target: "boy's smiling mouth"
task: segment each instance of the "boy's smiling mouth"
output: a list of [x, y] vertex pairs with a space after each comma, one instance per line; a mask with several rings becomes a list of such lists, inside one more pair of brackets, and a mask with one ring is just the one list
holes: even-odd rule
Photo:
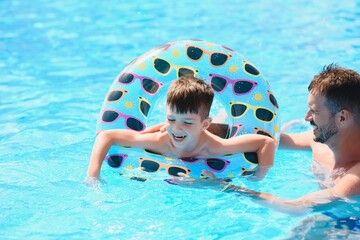
[[185, 135], [175, 135], [173, 132], [172, 135], [174, 139], [175, 140], [179, 142], [183, 141], [186, 137]]

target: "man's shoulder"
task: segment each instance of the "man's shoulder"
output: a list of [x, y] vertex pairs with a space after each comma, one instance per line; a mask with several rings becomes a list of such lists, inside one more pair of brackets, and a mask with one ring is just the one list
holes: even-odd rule
[[357, 161], [346, 173], [335, 186], [334, 189], [337, 194], [341, 197], [345, 197], [352, 196], [360, 195], [360, 162]]
[[354, 173], [360, 177], [360, 159], [358, 159], [350, 169], [349, 173]]
[[329, 152], [332, 152], [332, 150], [328, 147], [329, 146], [323, 143], [316, 142], [312, 140], [311, 139], [312, 143], [311, 141], [311, 147], [313, 151]]
[[334, 154], [332, 150], [325, 144], [319, 143], [314, 141], [311, 147], [312, 151], [312, 154], [315, 160], [322, 164], [328, 165], [329, 166], [333, 166], [334, 164], [335, 159], [334, 158]]

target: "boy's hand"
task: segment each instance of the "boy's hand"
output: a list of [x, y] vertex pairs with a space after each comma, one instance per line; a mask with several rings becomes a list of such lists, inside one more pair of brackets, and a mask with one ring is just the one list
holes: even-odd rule
[[96, 189], [99, 189], [101, 184], [107, 184], [106, 181], [100, 178], [96, 177], [86, 176], [86, 177], [83, 182], [86, 186]]

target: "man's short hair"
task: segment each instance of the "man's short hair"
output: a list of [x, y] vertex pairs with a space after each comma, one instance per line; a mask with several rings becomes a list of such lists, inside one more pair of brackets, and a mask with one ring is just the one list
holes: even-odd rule
[[316, 74], [308, 87], [309, 92], [318, 95], [324, 96], [326, 100], [325, 104], [333, 114], [337, 113], [343, 109], [347, 109], [354, 114], [355, 121], [360, 125], [360, 75], [356, 71], [340, 67], [333, 63], [329, 65], [323, 67], [322, 71], [317, 75]]

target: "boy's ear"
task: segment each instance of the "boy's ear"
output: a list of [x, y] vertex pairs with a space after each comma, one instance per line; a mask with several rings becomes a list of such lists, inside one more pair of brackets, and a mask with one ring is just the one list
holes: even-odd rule
[[202, 123], [202, 130], [206, 130], [210, 125], [212, 121], [212, 118], [207, 117], [209, 118], [204, 119]]

